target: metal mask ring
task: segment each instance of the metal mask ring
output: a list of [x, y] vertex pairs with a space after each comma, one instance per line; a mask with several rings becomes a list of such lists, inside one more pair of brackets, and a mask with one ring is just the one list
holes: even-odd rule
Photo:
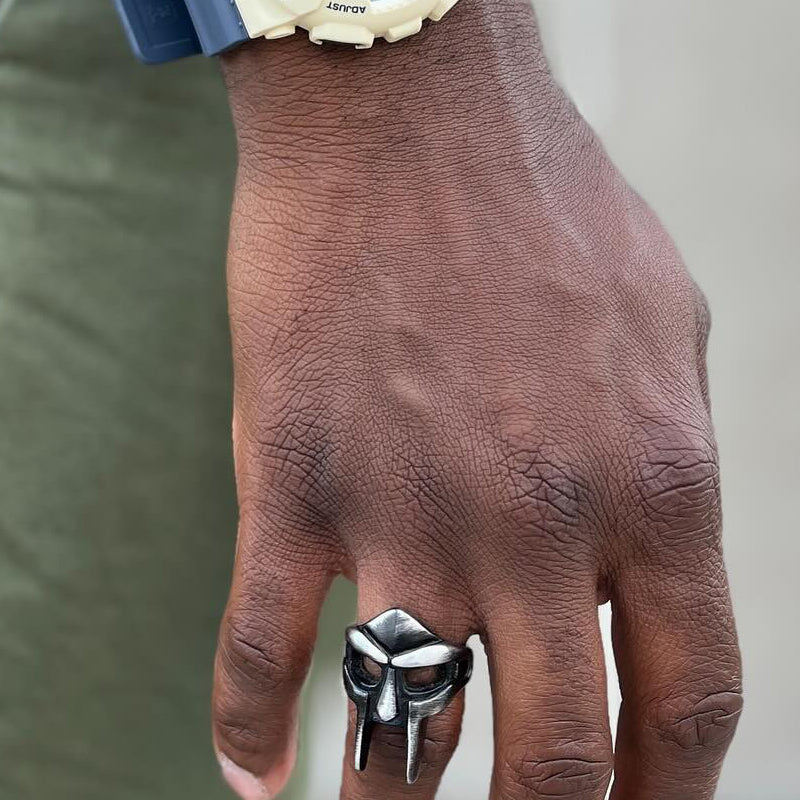
[[410, 784], [416, 782], [419, 772], [426, 719], [442, 712], [468, 681], [472, 673], [473, 656], [470, 648], [448, 643], [438, 637], [407, 612], [393, 607], [365, 623], [349, 627], [346, 632], [346, 648], [343, 665], [343, 677], [347, 695], [356, 707], [355, 749], [355, 769], [362, 772], [367, 766], [372, 730], [375, 724], [406, 728], [407, 738], [406, 780]]

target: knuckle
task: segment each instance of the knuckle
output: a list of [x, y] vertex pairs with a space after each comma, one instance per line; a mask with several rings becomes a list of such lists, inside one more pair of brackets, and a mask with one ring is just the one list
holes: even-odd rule
[[[421, 760], [423, 767], [430, 767], [440, 770], [447, 764], [456, 748], [460, 731], [458, 725], [447, 725], [437, 724], [432, 731], [433, 725], [428, 725], [421, 743]], [[405, 764], [407, 756], [407, 738], [405, 728], [401, 727], [378, 726], [373, 734], [373, 742], [371, 748], [371, 759], [383, 762], [385, 771], [396, 771], [395, 765]]]
[[373, 741], [371, 745], [371, 756], [373, 759], [378, 758], [387, 763], [400, 763], [404, 761], [406, 757], [406, 741], [403, 729], [383, 726], [373, 733]]
[[612, 760], [607, 748], [582, 746], [542, 756], [523, 749], [505, 759], [500, 773], [501, 795], [513, 798], [548, 797], [571, 798], [602, 798], [612, 773]]
[[571, 545], [582, 530], [589, 491], [588, 483], [568, 459], [546, 452], [541, 448], [518, 448], [507, 454], [501, 465], [505, 487], [504, 491], [508, 513], [515, 528], [530, 540], [544, 539], [548, 541], [554, 540]]
[[[338, 505], [334, 479], [336, 450], [331, 426], [321, 410], [290, 405], [271, 413], [269, 423], [257, 425], [257, 431], [251, 434], [244, 447], [249, 456], [237, 461], [237, 479], [240, 507], [256, 515], [265, 513], [272, 518], [277, 514], [284, 517], [290, 516], [295, 524], [299, 520], [314, 525], [330, 524]], [[269, 494], [278, 499], [265, 506], [264, 493], [265, 485], [274, 490]]]
[[713, 437], [702, 422], [695, 426], [685, 423], [660, 425], [655, 432], [650, 432], [637, 465], [636, 491], [649, 523], [661, 536], [669, 536], [673, 545], [683, 539], [691, 543], [703, 534], [715, 539], [720, 528], [719, 471], [717, 452]]
[[435, 732], [430, 730], [426, 731], [423, 744], [422, 755], [422, 762], [436, 767], [442, 767], [449, 761], [457, 746], [460, 735], [460, 728], [456, 724], [443, 727], [439, 726]]
[[[305, 663], [299, 663], [297, 650], [286, 640], [241, 619], [233, 619], [229, 617], [223, 622], [217, 656], [217, 679], [215, 685], [213, 709], [214, 731], [218, 745], [226, 752], [239, 754], [245, 757], [259, 755], [279, 741], [285, 730], [285, 721], [281, 715], [287, 712], [287, 702], [296, 695], [305, 672]], [[279, 714], [278, 718], [266, 719], [269, 714]], [[303, 661], [311, 656], [302, 654]]]
[[219, 642], [219, 661], [225, 676], [235, 684], [246, 687], [251, 692], [279, 693], [294, 688], [302, 679], [304, 668], [311, 656], [273, 627], [267, 631], [260, 619], [257, 623], [248, 619], [244, 614], [231, 615], [224, 620]]
[[698, 701], [690, 698], [670, 703], [662, 703], [650, 708], [646, 718], [646, 724], [660, 741], [675, 745], [685, 751], [699, 753], [725, 751], [733, 738], [743, 709], [743, 696], [739, 686], [733, 686], [707, 695]]

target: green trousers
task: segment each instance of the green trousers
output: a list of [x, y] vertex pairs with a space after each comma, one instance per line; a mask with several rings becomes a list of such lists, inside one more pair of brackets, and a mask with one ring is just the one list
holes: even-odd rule
[[[230, 797], [218, 777], [209, 737], [209, 699], [215, 638], [230, 575], [236, 520], [230, 441], [230, 364], [223, 263], [236, 152], [223, 87], [214, 61], [195, 59], [155, 69], [133, 60], [109, 0], [18, 0], [0, 20], [0, 799], [5, 800], [194, 800]], [[302, 798], [302, 767], [288, 797]], [[352, 598], [340, 592], [340, 605], [347, 609]]]

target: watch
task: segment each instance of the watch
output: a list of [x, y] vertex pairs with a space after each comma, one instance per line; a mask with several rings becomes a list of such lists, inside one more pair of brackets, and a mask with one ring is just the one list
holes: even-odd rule
[[417, 33], [425, 19], [439, 21], [459, 0], [294, 0], [114, 0], [135, 54], [145, 63], [158, 64], [195, 54], [216, 55], [251, 39], [262, 37], [273, 39], [293, 35], [298, 27], [307, 30], [311, 41], [321, 45], [325, 41], [351, 44], [360, 49], [370, 48], [377, 37], [392, 42]]

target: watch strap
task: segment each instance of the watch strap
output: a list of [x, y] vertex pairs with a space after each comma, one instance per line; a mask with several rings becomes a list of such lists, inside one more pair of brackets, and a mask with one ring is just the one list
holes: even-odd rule
[[138, 58], [147, 64], [158, 64], [201, 53], [209, 56], [216, 55], [250, 39], [234, 0], [114, 0], [133, 49]]

